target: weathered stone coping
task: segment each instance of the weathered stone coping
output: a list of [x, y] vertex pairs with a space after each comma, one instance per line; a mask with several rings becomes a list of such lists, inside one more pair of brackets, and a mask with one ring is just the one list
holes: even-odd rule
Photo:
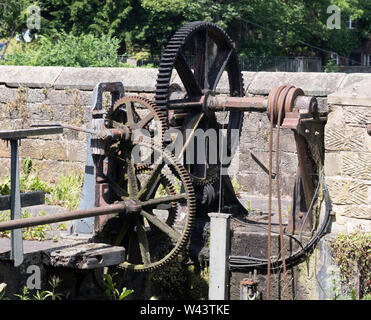
[[[8, 87], [53, 88], [58, 90], [69, 89], [75, 89], [91, 91], [98, 82], [111, 82], [118, 81], [123, 82], [126, 91], [131, 92], [154, 92], [155, 88], [158, 70], [154, 68], [91, 68], [51, 67], [11, 66], [0, 66], [0, 83]], [[320, 97], [325, 97], [341, 89], [360, 81], [365, 80], [371, 81], [371, 74], [357, 73], [352, 74], [340, 73], [319, 73], [311, 72], [305, 73], [283, 72], [243, 72], [244, 87], [248, 94], [261, 95], [266, 95], [274, 87], [285, 84], [291, 84], [303, 89], [306, 95], [312, 95]], [[219, 91], [223, 92], [227, 90], [228, 84], [225, 77], [222, 77], [219, 87]], [[173, 81], [178, 82], [179, 80], [176, 74], [174, 73]]]

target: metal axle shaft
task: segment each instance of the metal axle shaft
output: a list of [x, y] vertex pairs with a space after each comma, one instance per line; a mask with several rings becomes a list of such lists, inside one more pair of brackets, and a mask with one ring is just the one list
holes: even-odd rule
[[78, 219], [109, 214], [118, 213], [126, 210], [127, 206], [123, 203], [118, 203], [120, 204], [115, 204], [101, 207], [91, 208], [93, 209], [80, 210], [50, 215], [33, 217], [29, 218], [19, 219], [12, 220], [0, 223], [0, 231], [12, 230], [30, 227], [65, 221]]

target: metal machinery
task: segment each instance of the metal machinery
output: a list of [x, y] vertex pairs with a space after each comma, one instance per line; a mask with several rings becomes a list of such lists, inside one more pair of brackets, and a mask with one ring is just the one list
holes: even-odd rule
[[[289, 230], [294, 233], [305, 221], [305, 228], [311, 231], [313, 224], [312, 215], [305, 216], [305, 212], [311, 208], [323, 161], [323, 145], [315, 139], [323, 133], [326, 116], [318, 111], [317, 100], [313, 97], [304, 96], [302, 89], [287, 85], [273, 89], [267, 97], [246, 97], [237, 53], [228, 35], [215, 24], [204, 22], [191, 22], [176, 32], [164, 50], [159, 69], [154, 102], [138, 96], [125, 96], [118, 83], [103, 84], [102, 90], [111, 92], [111, 105], [106, 108], [101, 105], [93, 109], [91, 129], [64, 127], [84, 131], [91, 134], [91, 149], [95, 170], [95, 208], [48, 216], [14, 220], [0, 223], [0, 231], [54, 222], [95, 216], [95, 241], [126, 247], [126, 257], [121, 267], [138, 271], [147, 271], [163, 266], [188, 244], [195, 219], [216, 211], [244, 216], [248, 213], [235, 194], [230, 177], [222, 172], [230, 165], [232, 157], [224, 159], [219, 151], [226, 147], [228, 157], [234, 153], [242, 127], [244, 112], [256, 112], [267, 113], [271, 123], [271, 129], [289, 128], [293, 130], [297, 146], [299, 165], [295, 188], [294, 209], [290, 218]], [[226, 139], [218, 135], [216, 145], [204, 144], [205, 155], [201, 162], [187, 163], [183, 160], [190, 154], [189, 147], [198, 129], [205, 131], [211, 129], [226, 132]], [[171, 147], [177, 138], [171, 134], [176, 129], [183, 134], [180, 152], [173, 152]], [[218, 95], [218, 84], [222, 81], [227, 81], [230, 91]], [[208, 156], [213, 148], [218, 151], [216, 161], [210, 161]], [[172, 82], [176, 72], [183, 86]], [[273, 174], [270, 160], [269, 181], [271, 187]], [[146, 134], [135, 136], [139, 130], [145, 130]], [[279, 134], [275, 146], [279, 147]], [[189, 56], [194, 57], [193, 61], [188, 61]], [[276, 171], [276, 182], [280, 176]], [[237, 130], [237, 141], [234, 134]]]

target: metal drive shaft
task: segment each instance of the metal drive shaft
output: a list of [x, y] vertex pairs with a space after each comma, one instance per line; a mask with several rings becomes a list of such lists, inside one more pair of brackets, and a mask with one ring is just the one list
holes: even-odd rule
[[77, 219], [96, 216], [118, 213], [126, 210], [126, 206], [125, 203], [120, 203], [102, 207], [98, 207], [90, 209], [74, 211], [61, 213], [50, 215], [33, 217], [29, 218], [19, 219], [12, 220], [0, 223], [0, 231], [12, 230], [30, 227], [47, 224]]

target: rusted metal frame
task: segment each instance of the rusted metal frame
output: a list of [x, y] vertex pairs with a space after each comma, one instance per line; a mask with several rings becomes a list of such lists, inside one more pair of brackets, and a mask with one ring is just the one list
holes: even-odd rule
[[[306, 210], [309, 210], [312, 199], [314, 195], [314, 189], [313, 178], [316, 174], [311, 157], [310, 156], [307, 142], [304, 136], [303, 136], [296, 131], [294, 131], [294, 135], [296, 144], [298, 160], [298, 165], [300, 173], [302, 186], [303, 186], [304, 196], [306, 206]], [[303, 230], [310, 231], [313, 226], [313, 216], [309, 215]], [[296, 218], [300, 218], [300, 216]]]
[[105, 215], [123, 212], [126, 212], [127, 207], [124, 201], [120, 203], [109, 205], [103, 207], [99, 207], [91, 209], [81, 210], [74, 211], [61, 213], [50, 215], [33, 217], [21, 219], [12, 220], [3, 222], [0, 223], [0, 231], [13, 230], [41, 225], [72, 220], [90, 217]]

